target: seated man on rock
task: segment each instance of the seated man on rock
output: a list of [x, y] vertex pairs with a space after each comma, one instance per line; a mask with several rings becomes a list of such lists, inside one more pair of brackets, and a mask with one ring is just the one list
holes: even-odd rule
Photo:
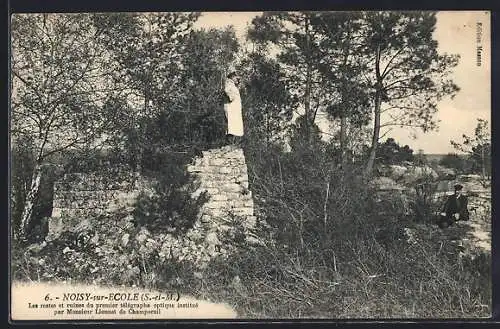
[[442, 228], [447, 227], [451, 225], [456, 221], [461, 220], [469, 221], [469, 212], [467, 207], [468, 203], [468, 198], [462, 192], [463, 186], [457, 183], [454, 187], [454, 194], [450, 195], [447, 199], [440, 214], [440, 218], [439, 225]]

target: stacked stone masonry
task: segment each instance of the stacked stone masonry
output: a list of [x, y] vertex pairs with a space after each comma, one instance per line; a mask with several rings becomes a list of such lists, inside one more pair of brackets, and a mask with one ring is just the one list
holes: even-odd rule
[[204, 151], [202, 157], [196, 158], [194, 163], [188, 167], [188, 171], [195, 179], [199, 186], [193, 195], [194, 197], [206, 191], [209, 198], [208, 202], [204, 204], [200, 212], [200, 217], [202, 222], [210, 222], [223, 224], [228, 217], [235, 216], [242, 218], [242, 223], [244, 227], [250, 229], [255, 226], [256, 219], [254, 215], [254, 204], [251, 191], [249, 189], [247, 168], [244, 155], [242, 149], [229, 146], [220, 148]]
[[144, 184], [135, 173], [122, 173], [114, 175], [99, 175], [99, 173], [72, 173], [65, 176], [54, 184], [54, 194], [52, 215], [49, 221], [49, 234], [56, 234], [76, 224], [81, 220], [88, 217], [113, 212], [119, 209], [132, 209], [140, 192], [145, 189]]
[[[191, 165], [186, 166], [197, 188], [191, 197], [196, 197], [205, 192], [208, 199], [201, 208], [194, 226], [183, 236], [175, 237], [166, 232], [152, 233], [143, 228], [137, 238], [141, 239], [151, 237], [162, 245], [160, 255], [178, 254], [179, 259], [191, 260], [197, 267], [204, 268], [212, 258], [231, 254], [234, 247], [227, 239], [236, 231], [235, 222], [242, 226], [246, 242], [250, 244], [261, 243], [255, 232], [256, 222], [253, 199], [249, 186], [246, 162], [242, 149], [231, 146], [221, 148], [204, 151], [201, 157], [196, 157]], [[52, 216], [49, 221], [49, 235], [57, 236], [60, 232], [78, 224], [85, 218], [107, 212], [112, 213], [119, 209], [134, 209], [138, 194], [152, 186], [134, 172], [115, 176], [95, 174], [75, 174], [67, 175], [55, 184]]]

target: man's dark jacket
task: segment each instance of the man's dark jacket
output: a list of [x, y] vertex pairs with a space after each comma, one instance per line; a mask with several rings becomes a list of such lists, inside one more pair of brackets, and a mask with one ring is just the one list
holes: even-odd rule
[[467, 208], [468, 204], [468, 199], [465, 195], [461, 195], [457, 198], [458, 197], [454, 194], [449, 196], [443, 208], [443, 212], [446, 212], [446, 217], [451, 218], [455, 213], [459, 213], [459, 220], [469, 220], [469, 212]]

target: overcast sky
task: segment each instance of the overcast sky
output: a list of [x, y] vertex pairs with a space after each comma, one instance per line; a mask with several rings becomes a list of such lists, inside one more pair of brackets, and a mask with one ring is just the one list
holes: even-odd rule
[[[409, 144], [415, 151], [422, 149], [426, 153], [446, 153], [455, 151], [450, 143], [451, 139], [460, 141], [463, 133], [472, 135], [478, 118], [490, 120], [491, 113], [490, 94], [490, 16], [488, 12], [480, 11], [445, 11], [437, 13], [437, 23], [434, 37], [438, 42], [439, 52], [460, 54], [461, 58], [458, 66], [456, 67], [452, 78], [461, 89], [453, 100], [448, 99], [444, 100], [439, 104], [436, 118], [440, 120], [439, 131], [424, 134], [417, 132], [415, 140], [411, 136], [414, 132], [398, 128], [391, 131], [387, 136], [393, 137], [401, 144]], [[241, 42], [244, 42], [245, 31], [252, 18], [261, 13], [255, 12], [222, 12], [220, 13], [204, 13], [197, 22], [197, 27], [223, 27], [229, 25], [233, 25]], [[477, 39], [476, 41], [477, 23], [482, 23], [482, 38], [480, 44], [483, 48], [481, 66], [476, 66]]]

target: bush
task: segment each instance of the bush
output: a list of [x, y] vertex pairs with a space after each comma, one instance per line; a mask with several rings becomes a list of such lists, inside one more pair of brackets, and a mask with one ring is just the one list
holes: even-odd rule
[[256, 203], [257, 209], [272, 228], [277, 240], [292, 248], [303, 248], [306, 244], [319, 245], [324, 241], [331, 240], [331, 233], [349, 229], [352, 222], [360, 221], [366, 214], [370, 214], [374, 209], [373, 191], [365, 187], [366, 183], [356, 168], [346, 168], [340, 170], [331, 155], [320, 145], [317, 149], [297, 148], [293, 152], [282, 154], [279, 149], [256, 153], [247, 152], [247, 161], [249, 169], [249, 179]]
[[437, 184], [433, 184], [430, 178], [427, 182], [423, 182], [419, 184], [415, 187], [415, 200], [413, 204], [414, 208], [414, 217], [417, 222], [432, 224], [436, 224], [442, 205], [441, 200], [435, 199], [435, 194], [437, 190]]
[[[488, 314], [491, 295], [488, 261], [486, 254], [474, 260], [461, 254], [461, 249], [455, 245], [434, 226], [426, 225], [434, 210], [431, 187], [422, 190], [414, 201], [421, 224], [403, 217], [398, 202], [391, 195], [384, 197], [385, 203], [377, 203], [375, 193], [359, 174], [356, 167], [338, 167], [333, 159], [320, 148], [311, 150], [297, 148], [286, 155], [275, 149], [253, 153], [251, 149], [247, 152], [250, 179], [259, 214], [270, 224], [271, 237], [267, 244], [250, 251], [242, 250], [229, 261], [219, 262], [214, 260], [207, 270], [203, 283], [193, 288], [197, 296], [228, 302], [246, 317], [296, 318], [305, 316], [326, 318], [401, 317], [468, 317]], [[387, 207], [386, 202], [394, 203], [394, 207]], [[483, 264], [479, 271], [474, 264]]]
[[459, 173], [464, 173], [470, 170], [471, 165], [469, 161], [465, 158], [458, 155], [454, 153], [447, 153], [439, 162], [439, 164], [445, 167], [450, 168], [455, 170]]
[[151, 193], [145, 191], [140, 195], [134, 212], [134, 217], [137, 224], [156, 232], [164, 231], [177, 234], [184, 233], [187, 229], [191, 228], [196, 220], [200, 207], [208, 200], [204, 192], [196, 198], [192, 198], [192, 194], [197, 188], [186, 169], [187, 164], [192, 160], [192, 155], [188, 154], [167, 152], [157, 154], [149, 158], [149, 162], [148, 167], [144, 168], [146, 177], [150, 177], [155, 181]]

